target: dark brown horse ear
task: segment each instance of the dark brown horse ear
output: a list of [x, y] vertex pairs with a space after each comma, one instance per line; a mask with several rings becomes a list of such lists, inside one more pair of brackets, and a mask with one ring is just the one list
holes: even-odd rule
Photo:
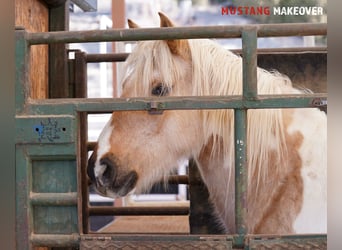
[[171, 20], [163, 13], [162, 12], [158, 12], [158, 13], [160, 17], [160, 27], [173, 27], [175, 26]]
[[138, 25], [130, 19], [126, 20], [128, 21], [128, 24], [129, 28], [133, 29], [136, 28], [140, 28], [139, 25]]
[[[185, 59], [190, 59], [190, 49], [189, 44], [187, 40], [166, 40], [167, 43], [170, 49], [171, 53], [178, 55], [184, 58]], [[160, 27], [175, 27], [172, 21], [164, 14], [160, 12], [158, 12], [158, 13], [160, 17]]]

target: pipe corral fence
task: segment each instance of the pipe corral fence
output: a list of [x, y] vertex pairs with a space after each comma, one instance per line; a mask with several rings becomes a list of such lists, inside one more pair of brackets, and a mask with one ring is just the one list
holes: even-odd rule
[[[286, 108], [327, 108], [327, 94], [277, 95], [257, 95], [257, 37], [295, 36], [325, 36], [327, 32], [327, 24], [265, 24], [259, 25], [200, 27], [154, 28], [112, 30], [72, 31], [29, 33], [22, 29], [16, 29], [16, 215], [17, 249], [33, 249], [40, 246], [79, 249], [146, 249], [156, 248], [189, 249], [231, 249], [235, 248], [254, 249], [300, 249], [304, 248], [317, 249], [327, 249], [327, 235], [249, 235], [246, 231], [246, 208], [243, 202], [246, 198], [247, 166], [246, 144], [236, 144], [235, 161], [236, 235], [196, 234], [196, 228], [188, 235], [147, 235], [103, 234], [89, 231], [88, 219], [89, 215], [106, 214], [136, 214], [135, 208], [129, 211], [112, 207], [97, 208], [89, 206], [88, 198], [89, 194], [86, 166], [88, 152], [94, 145], [86, 140], [87, 114], [98, 113], [109, 113], [115, 111], [144, 110], [148, 112], [161, 112], [165, 110], [204, 109], [234, 109], [235, 129], [235, 141], [246, 141], [246, 118], [248, 109]], [[76, 52], [72, 68], [74, 98], [44, 99], [30, 99], [29, 58], [31, 46], [43, 44], [118, 41], [212, 38], [242, 38], [243, 78], [243, 96], [128, 98], [86, 98], [86, 62], [114, 60], [111, 55], [86, 55], [81, 52]], [[196, 212], [188, 208], [170, 208], [167, 212], [156, 209], [147, 209], [138, 212], [146, 215], [157, 214], [190, 214], [190, 222], [192, 216], [196, 216]], [[196, 183], [196, 180], [182, 176], [170, 178], [172, 183]], [[127, 55], [121, 54], [114, 56], [118, 60], [124, 60]]]

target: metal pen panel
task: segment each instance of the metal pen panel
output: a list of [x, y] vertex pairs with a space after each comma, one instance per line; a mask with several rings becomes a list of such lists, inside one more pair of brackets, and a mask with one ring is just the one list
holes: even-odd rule
[[325, 35], [327, 34], [327, 23], [321, 23], [311, 24], [309, 23], [298, 23], [290, 25], [284, 24], [270, 24], [248, 25], [236, 25], [214, 26], [180, 27], [154, 28], [124, 29], [99, 30], [77, 31], [63, 31], [51, 32], [29, 33], [27, 39], [30, 45], [41, 44], [64, 43], [95, 42], [128, 41], [149, 40], [187, 39], [204, 38], [239, 38], [243, 29], [248, 29], [251, 27], [256, 27], [258, 37], [296, 36]]

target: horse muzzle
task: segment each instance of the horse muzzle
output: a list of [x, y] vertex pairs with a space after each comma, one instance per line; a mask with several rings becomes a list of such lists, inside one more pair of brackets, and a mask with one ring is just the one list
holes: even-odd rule
[[107, 153], [100, 159], [98, 167], [96, 164], [96, 160], [96, 156], [91, 156], [88, 162], [87, 172], [90, 179], [98, 193], [104, 196], [115, 198], [125, 196], [135, 188], [138, 179], [138, 175], [136, 171], [128, 171], [130, 172], [123, 171], [119, 171], [119, 167], [116, 163], [116, 159], [111, 153]]

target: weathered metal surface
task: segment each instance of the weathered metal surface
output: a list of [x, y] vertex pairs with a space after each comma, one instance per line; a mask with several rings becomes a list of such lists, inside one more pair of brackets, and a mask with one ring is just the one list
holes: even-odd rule
[[[76, 151], [76, 147], [74, 143], [58, 144], [52, 144], [39, 143], [35, 144], [16, 144], [16, 216], [17, 222], [16, 226], [17, 238], [17, 249], [31, 249], [30, 235], [39, 232], [45, 234], [49, 232], [56, 234], [70, 233], [77, 229], [77, 205], [73, 202], [71, 197], [76, 191], [76, 163], [75, 159]], [[70, 197], [65, 201], [61, 201], [62, 197]], [[56, 200], [52, 201], [53, 196]], [[68, 223], [64, 225], [63, 221]], [[48, 197], [50, 193], [52, 197]]]
[[243, 235], [247, 233], [247, 223], [246, 219], [247, 211], [247, 110], [243, 109], [236, 109], [234, 112], [234, 125], [235, 157], [235, 220], [236, 230], [238, 234]]
[[155, 235], [147, 236], [136, 235], [132, 236], [113, 236], [85, 237], [81, 238], [80, 246], [80, 250], [95, 249], [101, 249], [112, 250], [123, 249], [127, 250], [132, 249], [138, 249], [142, 250], [149, 249], [170, 249], [175, 250], [192, 249], [196, 250], [201, 249], [206, 249], [221, 250], [232, 249], [232, 242], [230, 238], [225, 236], [221, 237], [217, 237], [203, 236], [169, 236]]
[[[326, 107], [327, 102], [326, 94], [305, 95], [255, 96], [256, 82], [253, 76], [256, 54], [255, 37], [307, 35], [326, 35], [326, 24], [267, 24], [261, 25], [207, 27], [156, 28], [148, 29], [91, 31], [73, 32], [27, 33], [23, 31], [17, 33], [16, 55], [17, 69], [17, 129], [21, 132], [17, 139], [16, 169], [17, 197], [17, 222], [16, 229], [18, 233], [17, 245], [18, 249], [29, 249], [33, 246], [79, 246], [83, 249], [107, 249], [161, 247], [179, 249], [230, 249], [234, 246], [254, 249], [278, 247], [285, 244], [305, 247], [318, 246], [326, 244], [326, 237], [317, 238], [309, 236], [277, 237], [251, 237], [246, 234], [245, 220], [246, 156], [246, 109], [266, 108]], [[126, 236], [128, 237], [90, 235], [82, 236], [83, 232], [87, 232], [86, 220], [81, 219], [92, 212], [96, 214], [100, 210], [87, 211], [84, 205], [87, 200], [78, 197], [76, 206], [75, 194], [80, 192], [81, 187], [86, 186], [84, 166], [80, 168], [80, 150], [78, 146], [85, 139], [75, 142], [78, 131], [75, 127], [82, 119], [76, 112], [93, 113], [104, 113], [122, 110], [153, 110], [159, 112], [173, 109], [235, 109], [236, 131], [235, 136], [237, 152], [236, 177], [237, 215], [236, 220], [238, 235], [209, 238], [189, 235], [180, 237]], [[152, 40], [165, 39], [242, 37], [246, 40], [244, 56], [246, 60], [244, 64], [244, 96], [218, 97], [180, 97], [123, 99], [119, 98], [97, 99], [86, 99], [81, 95], [74, 99], [65, 99], [33, 100], [28, 98], [30, 86], [27, 76], [27, 56], [29, 52], [29, 44], [110, 41]], [[44, 116], [73, 115], [78, 118], [70, 125], [72, 136], [61, 143], [50, 143], [43, 141], [38, 141], [30, 135], [23, 145], [20, 137], [25, 137], [25, 129], [30, 129], [37, 119], [33, 118], [34, 115]], [[59, 186], [57, 180], [66, 181]], [[87, 60], [98, 60], [98, 58], [88, 58]], [[109, 208], [105, 213], [112, 213]], [[82, 190], [82, 197], [86, 194]], [[82, 169], [81, 173], [75, 170]], [[46, 164], [48, 160], [51, 164]]]
[[16, 143], [49, 143], [53, 144], [58, 143], [71, 143], [76, 141], [75, 135], [76, 127], [76, 122], [74, 116], [69, 115], [59, 116], [49, 115], [42, 116], [36, 115], [38, 116], [16, 116]]
[[76, 51], [75, 53], [74, 66], [75, 70], [74, 72], [73, 83], [74, 91], [73, 97], [78, 98], [86, 98], [87, 96], [87, 70], [86, 53], [85, 53], [81, 51]]
[[[51, 234], [32, 234], [30, 237], [30, 242], [31, 242], [33, 246], [56, 247], [79, 247], [80, 238], [80, 234], [67, 234], [63, 235]], [[24, 248], [16, 248], [19, 249], [27, 249], [28, 245]]]
[[29, 61], [30, 49], [27, 42], [26, 37], [27, 33], [23, 30], [16, 30], [15, 34], [16, 38], [15, 58], [16, 68], [15, 80], [16, 98], [15, 97], [16, 103], [16, 113], [22, 112], [25, 102], [30, 94], [30, 88], [28, 88], [29, 76]]
[[28, 34], [28, 40], [31, 45], [38, 44], [65, 43], [95, 42], [118, 41], [156, 40], [179, 39], [208, 38], [236, 38], [241, 37], [242, 30], [251, 28], [249, 26], [256, 26], [258, 37], [294, 36], [325, 35], [327, 34], [327, 23], [321, 23], [309, 24], [307, 23], [298, 23], [294, 24], [270, 24], [248, 25], [235, 25], [219, 26], [179, 27], [157, 28], [123, 29], [101, 30], [77, 31], [70, 31], [31, 33]]
[[30, 196], [30, 200], [32, 205], [51, 206], [59, 206], [57, 205], [66, 206], [77, 205], [77, 192], [63, 193], [37, 193], [31, 192]]
[[[69, 91], [68, 82], [68, 74], [67, 55], [66, 51], [67, 45], [63, 43], [57, 44], [50, 44], [49, 47], [48, 73], [49, 73], [48, 86], [49, 98], [65, 98], [72, 97]], [[49, 31], [63, 31], [68, 30], [69, 24], [69, 1], [68, 1], [55, 7], [49, 10]]]
[[257, 27], [251, 27], [242, 30], [242, 49], [243, 55], [242, 59], [243, 63], [243, 97], [247, 99], [255, 99], [257, 96]]
[[[247, 109], [234, 109], [234, 122], [235, 160], [235, 218], [236, 232], [240, 235], [244, 235], [248, 232], [247, 223], [247, 178], [248, 174], [247, 161]], [[243, 59], [243, 100], [252, 100], [257, 98], [257, 56], [256, 52], [257, 46], [257, 30], [253, 28], [243, 30], [242, 37]], [[243, 246], [243, 241], [239, 243]]]
[[72, 113], [74, 111], [93, 113], [109, 113], [115, 111], [142, 110], [150, 111], [151, 107], [151, 102], [157, 102], [159, 110], [179, 110], [202, 109], [239, 109], [243, 108], [252, 109], [283, 108], [310, 108], [319, 107], [327, 105], [327, 94], [309, 94], [305, 95], [258, 95], [257, 99], [253, 100], [245, 100], [240, 96], [224, 96], [188, 97], [166, 97], [156, 98], [152, 97], [144, 98], [97, 98], [85, 99], [81, 98], [65, 99], [30, 100], [28, 109], [33, 113], [38, 112], [41, 114], [62, 114], [68, 112]]
[[283, 249], [300, 250], [304, 249], [321, 250], [327, 250], [327, 235], [299, 235], [295, 236], [291, 236], [254, 236], [247, 238], [248, 245], [248, 249], [253, 250], [279, 250]]

